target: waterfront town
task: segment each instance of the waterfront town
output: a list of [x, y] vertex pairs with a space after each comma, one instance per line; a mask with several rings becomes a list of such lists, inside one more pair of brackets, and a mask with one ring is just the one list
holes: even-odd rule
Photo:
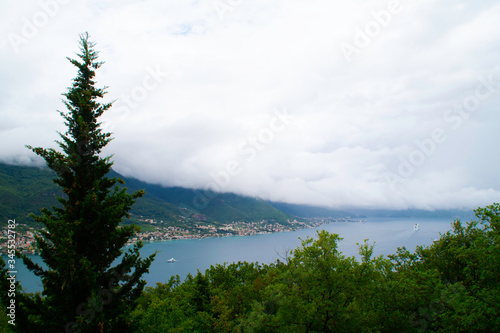
[[[248, 236], [280, 232], [287, 232], [305, 228], [312, 228], [323, 224], [335, 222], [360, 222], [359, 220], [347, 218], [315, 218], [301, 221], [295, 220], [289, 220], [288, 224], [270, 223], [266, 220], [255, 222], [234, 222], [227, 224], [214, 225], [210, 224], [179, 227], [170, 226], [165, 222], [152, 219], [142, 219], [141, 231], [129, 240], [128, 245], [133, 244], [139, 241], [145, 242], [166, 241], [180, 239], [200, 239], [212, 237], [243, 236]], [[23, 253], [36, 254], [36, 235], [44, 228], [39, 229], [25, 224], [16, 224], [16, 250]], [[8, 234], [7, 225], [0, 230], [0, 253], [5, 254], [8, 248]]]

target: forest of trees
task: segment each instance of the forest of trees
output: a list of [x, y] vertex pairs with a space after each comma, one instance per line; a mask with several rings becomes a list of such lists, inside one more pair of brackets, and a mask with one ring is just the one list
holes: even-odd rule
[[[373, 257], [374, 246], [366, 241], [359, 245], [360, 258], [344, 256], [338, 249], [340, 235], [319, 231], [316, 238], [303, 239], [301, 246], [285, 254], [282, 259], [270, 264], [241, 262], [213, 266], [181, 281], [179, 276], [165, 277], [165, 282], [144, 290], [145, 282], [141, 277], [147, 273], [155, 255], [140, 258], [140, 243], [125, 252], [123, 247], [139, 228], [133, 225], [122, 225], [136, 199], [142, 196], [141, 190], [129, 195], [120, 179], [108, 177], [112, 164], [110, 157], [100, 158], [101, 149], [111, 140], [111, 134], [102, 132], [97, 118], [112, 105], [97, 103], [106, 91], [94, 87], [95, 70], [101, 66], [88, 35], [81, 35], [79, 60], [68, 59], [78, 68], [78, 75], [65, 95], [68, 111], [62, 114], [68, 129], [59, 142], [59, 150], [28, 147], [44, 159], [57, 176], [54, 181], [65, 193], [59, 200], [61, 206], [43, 210], [32, 217], [46, 228], [36, 240], [46, 267], [42, 267], [19, 253], [27, 267], [43, 279], [42, 293], [25, 293], [18, 285], [11, 284], [5, 263], [0, 258], [0, 332], [262, 332], [500, 332], [500, 203], [475, 210], [477, 220], [464, 224], [456, 219], [451, 228], [430, 246], [411, 249], [401, 248], [393, 255]], [[15, 299], [15, 325], [9, 324], [10, 304]], [[15, 289], [15, 297], [11, 296], [12, 285]]]
[[213, 266], [204, 272], [189, 276], [182, 282], [176, 277], [171, 277], [169, 281], [147, 289], [138, 300], [138, 305], [131, 315], [131, 326], [134, 332], [500, 332], [500, 204], [493, 205], [475, 210], [478, 220], [464, 224], [458, 220], [453, 223], [452, 229], [428, 247], [418, 247], [414, 252], [402, 247], [394, 255], [373, 257], [373, 246], [367, 243], [359, 244], [360, 259], [344, 256], [338, 250], [339, 235], [320, 231], [315, 239], [304, 239], [300, 247], [290, 252], [286, 258], [269, 265], [243, 262]]

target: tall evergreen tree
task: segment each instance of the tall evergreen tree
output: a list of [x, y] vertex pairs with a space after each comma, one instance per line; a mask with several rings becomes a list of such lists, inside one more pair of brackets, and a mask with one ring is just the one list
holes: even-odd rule
[[120, 222], [129, 217], [129, 211], [137, 198], [143, 196], [143, 190], [128, 195], [122, 179], [106, 177], [112, 168], [111, 156], [103, 158], [99, 154], [112, 139], [110, 134], [102, 131], [98, 118], [111, 107], [113, 103], [101, 104], [98, 100], [104, 96], [106, 88], [95, 88], [94, 73], [103, 63], [97, 61], [98, 54], [94, 49], [95, 43], [89, 41], [89, 34], [80, 35], [80, 52], [78, 60], [67, 58], [78, 70], [78, 74], [65, 96], [66, 112], [60, 112], [68, 129], [65, 134], [59, 133], [62, 140], [57, 142], [62, 150], [27, 147], [45, 160], [47, 164], [57, 175], [53, 182], [61, 186], [65, 195], [58, 199], [62, 206], [42, 210], [41, 215], [33, 217], [37, 221], [43, 223], [45, 229], [37, 239], [37, 244], [46, 269], [23, 255], [23, 260], [29, 269], [43, 280], [43, 292], [39, 295], [21, 294], [19, 298], [20, 315], [24, 320], [17, 325], [22, 332], [127, 332], [127, 315], [145, 285], [142, 275], [147, 272], [154, 258], [154, 254], [144, 259], [140, 257], [139, 250], [143, 245], [139, 243], [127, 251], [123, 249], [127, 242], [139, 229], [135, 226], [121, 226]]

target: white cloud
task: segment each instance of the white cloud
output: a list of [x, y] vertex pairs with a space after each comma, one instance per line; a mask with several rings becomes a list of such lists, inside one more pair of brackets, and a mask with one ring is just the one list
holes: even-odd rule
[[[33, 156], [23, 145], [53, 146], [57, 130], [65, 131], [56, 110], [64, 110], [60, 98], [76, 72], [64, 57], [75, 57], [78, 34], [89, 30], [105, 63], [98, 73], [98, 84], [109, 86], [107, 100], [118, 99], [114, 108], [103, 117], [106, 127], [116, 137], [105, 152], [113, 153], [117, 171], [151, 182], [202, 188], [210, 185], [235, 162], [238, 170], [219, 189], [281, 201], [326, 205], [392, 208], [472, 208], [500, 200], [500, 184], [496, 176], [496, 152], [500, 68], [497, 64], [500, 7], [494, 0], [475, 3], [460, 1], [400, 1], [400, 9], [390, 17], [348, 61], [341, 50], [341, 43], [355, 44], [358, 33], [377, 23], [376, 15], [388, 10], [390, 1], [309, 1], [287, 0], [230, 2], [232, 7], [221, 15], [213, 5], [218, 1], [91, 1], [63, 4], [56, 0], [30, 5], [11, 3], [1, 15], [0, 53], [2, 81], [0, 92], [0, 114], [3, 120], [0, 126], [0, 160], [12, 163], [30, 163]], [[479, 81], [493, 75], [493, 93], [466, 116], [448, 111], [474, 93]], [[272, 122], [278, 110], [285, 110], [293, 117], [280, 131], [274, 131]], [[441, 142], [422, 148], [437, 128], [442, 130]], [[41, 4], [60, 4], [50, 12]], [[12, 43], [14, 34], [22, 40], [21, 44]], [[44, 12], [48, 18], [47, 22], [38, 23]], [[28, 37], [29, 23], [36, 27]]]

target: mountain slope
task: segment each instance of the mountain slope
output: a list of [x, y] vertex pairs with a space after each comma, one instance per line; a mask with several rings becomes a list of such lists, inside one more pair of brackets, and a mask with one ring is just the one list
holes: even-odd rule
[[59, 204], [55, 197], [62, 196], [62, 191], [52, 182], [53, 174], [49, 169], [43, 168], [13, 166], [0, 164], [0, 217], [1, 221], [6, 221], [9, 219], [16, 219], [17, 222], [25, 223], [33, 220], [27, 216], [31, 213], [38, 213], [42, 207], [47, 207], [56, 206]]
[[[284, 213], [274, 207], [264, 200], [242, 196], [230, 193], [217, 193], [210, 191], [195, 190], [178, 187], [165, 187], [153, 184], [148, 184], [133, 178], [124, 178], [127, 187], [131, 190], [146, 189], [146, 194], [145, 198], [157, 200], [159, 202], [166, 202], [175, 206], [178, 214], [185, 217], [196, 215], [199, 221], [215, 223], [229, 223], [235, 221], [242, 221], [247, 222], [265, 220], [286, 224], [287, 220], [293, 218], [288, 214]], [[143, 207], [139, 204], [137, 208]]]
[[[163, 221], [172, 226], [183, 226], [195, 224], [216, 224], [229, 223], [234, 221], [255, 222], [263, 220], [285, 224], [293, 217], [279, 210], [263, 200], [226, 193], [202, 192], [202, 191], [177, 187], [165, 187], [149, 184], [136, 179], [124, 177], [113, 171], [108, 176], [122, 178], [129, 192], [133, 192], [142, 189], [146, 192], [143, 198], [138, 199], [131, 212], [131, 222], [147, 219], [153, 219]], [[62, 196], [62, 191], [52, 181], [55, 175], [50, 169], [7, 165], [0, 163], [0, 220], [5, 221], [12, 218], [21, 223], [34, 223], [28, 215], [32, 213], [38, 214], [43, 207], [50, 207], [59, 205], [56, 197]]]

